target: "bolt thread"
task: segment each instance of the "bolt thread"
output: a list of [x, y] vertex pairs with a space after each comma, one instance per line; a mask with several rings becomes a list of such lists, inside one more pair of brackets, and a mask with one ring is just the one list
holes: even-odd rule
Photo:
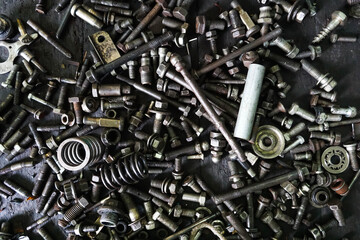
[[102, 186], [97, 184], [93, 184], [91, 194], [91, 200], [93, 203], [97, 203], [99, 201], [100, 197], [100, 193]]
[[84, 208], [78, 203], [77, 203], [74, 205], [64, 213], [63, 219], [68, 222], [70, 222], [76, 218], [78, 216], [84, 211]]
[[181, 158], [175, 158], [174, 163], [174, 168], [175, 172], [181, 172], [182, 170], [182, 162]]
[[62, 109], [63, 109], [66, 101], [67, 87], [66, 83], [65, 85], [64, 83], [62, 86], [61, 84], [60, 91], [57, 104], [57, 108]]
[[305, 213], [305, 211], [309, 201], [307, 200], [309, 200], [307, 196], [303, 196], [301, 200], [301, 204], [299, 208], [296, 216], [294, 226], [293, 224], [293, 229], [295, 230], [299, 229], [301, 222]]

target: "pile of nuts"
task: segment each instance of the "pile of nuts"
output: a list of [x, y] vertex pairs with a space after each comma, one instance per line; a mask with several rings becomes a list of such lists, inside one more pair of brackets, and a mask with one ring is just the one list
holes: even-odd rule
[[[0, 239], [28, 239], [27, 232], [34, 231], [44, 239], [61, 239], [46, 229], [55, 222], [66, 234], [68, 239], [143, 239], [327, 239], [326, 231], [335, 226], [346, 226], [341, 204], [360, 174], [356, 139], [360, 132], [360, 120], [356, 108], [339, 104], [335, 90], [337, 83], [330, 75], [316, 68], [311, 62], [321, 55], [321, 41], [356, 42], [357, 38], [340, 36], [332, 32], [346, 21], [347, 15], [340, 11], [333, 12], [330, 20], [312, 41], [307, 50], [301, 51], [293, 41], [282, 38], [282, 21], [302, 23], [305, 18], [315, 17], [317, 9], [311, 0], [259, 0], [259, 12], [251, 15], [235, 0], [228, 5], [221, 6], [224, 10], [216, 17], [197, 16], [194, 23], [189, 21], [189, 12], [195, 0], [171, 0], [141, 1], [134, 3], [112, 0], [91, 0], [91, 4], [81, 4], [76, 0], [61, 0], [56, 7], [55, 12], [65, 12], [55, 38], [31, 18], [25, 23], [36, 32], [29, 35], [21, 20], [17, 19], [19, 36], [14, 29], [13, 19], [0, 14], [0, 45], [16, 52], [0, 65], [0, 74], [9, 74], [1, 86], [12, 90], [0, 104], [0, 123], [2, 129], [0, 151], [8, 164], [0, 170], [1, 176], [40, 164], [32, 191], [8, 176], [0, 185], [0, 195], [5, 198], [15, 195], [37, 202], [36, 212], [40, 217], [23, 229], [10, 230], [9, 222], [2, 223], [0, 233]], [[51, 69], [45, 69], [28, 48], [40, 36], [68, 58], [72, 58], [71, 52], [62, 45], [61, 39], [71, 16], [101, 30], [88, 37], [93, 48], [86, 51], [74, 79], [50, 75]], [[303, 103], [293, 103], [287, 108], [283, 103], [292, 87], [283, 77], [282, 71], [298, 72], [302, 69], [316, 81], [310, 87], [310, 112]], [[198, 173], [183, 166], [196, 160], [210, 161], [212, 165], [226, 162], [229, 173], [228, 180], [230, 191], [216, 194], [217, 186], [212, 186]], [[209, 43], [207, 53], [199, 59], [192, 59], [191, 43], [205, 37]], [[317, 223], [308, 210], [313, 208], [328, 208], [333, 214], [326, 223]], [[235, 43], [219, 49], [217, 40], [222, 33]], [[38, 0], [35, 11], [43, 15], [49, 7], [44, 0]], [[336, 127], [352, 125], [353, 132], [347, 136], [339, 134]], [[341, 175], [350, 168], [356, 173], [350, 183], [345, 182]], [[360, 0], [348, 0], [354, 17]], [[27, 74], [14, 61], [20, 55]], [[58, 123], [50, 126], [46, 123], [49, 115]], [[201, 66], [196, 70], [189, 65], [196, 60]], [[55, 103], [54, 94], [57, 90], [59, 95]]]

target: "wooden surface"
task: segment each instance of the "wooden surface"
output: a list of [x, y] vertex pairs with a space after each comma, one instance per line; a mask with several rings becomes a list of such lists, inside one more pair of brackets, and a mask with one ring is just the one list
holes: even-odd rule
[[[314, 64], [323, 72], [328, 72], [339, 82], [336, 90], [339, 94], [339, 104], [343, 106], [353, 105], [358, 108], [360, 104], [359, 100], [360, 96], [358, 92], [360, 88], [358, 60], [360, 53], [359, 43], [338, 43], [332, 46], [327, 39], [322, 43], [323, 53], [321, 58], [315, 60]], [[308, 16], [302, 24], [281, 22], [284, 29], [284, 38], [289, 39], [294, 39], [297, 46], [304, 51], [313, 38], [328, 21], [333, 11], [338, 10], [348, 11], [344, 0], [335, 1], [323, 0], [317, 0], [318, 14], [312, 18]], [[32, 19], [54, 36], [63, 14], [57, 14], [54, 10], [57, 1], [47, 0], [47, 15], [40, 15], [34, 11], [36, 1], [24, 0], [0, 0], [0, 13], [8, 16], [15, 22], [16, 18], [20, 18], [23, 22]], [[76, 68], [68, 63], [62, 55], [44, 40], [40, 38], [29, 47], [41, 64], [54, 76], [73, 77], [75, 72]], [[74, 61], [81, 61], [84, 52], [91, 48], [87, 36], [97, 30], [79, 19], [72, 18], [60, 43], [71, 51]], [[357, 183], [347, 198], [344, 202], [344, 214], [346, 218], [347, 226], [342, 228], [335, 228], [328, 233], [327, 239], [339, 239], [345, 236], [351, 239], [358, 239], [360, 219], [358, 216], [360, 212], [358, 201], [360, 183]], [[204, 162], [186, 162], [186, 171], [194, 171], [200, 173], [217, 193], [222, 192], [229, 188], [226, 162], [216, 165], [207, 158]], [[13, 223], [17, 222], [25, 226], [40, 216], [34, 212], [37, 201], [26, 201], [19, 203], [14, 202], [14, 198], [20, 198], [17, 194], [8, 199], [2, 199], [0, 218], [0, 222], [10, 219]], [[303, 71], [292, 73], [283, 70], [284, 79], [292, 85], [292, 89], [286, 100], [287, 108], [294, 101], [298, 102], [300, 106], [309, 109], [309, 91], [315, 84], [315, 80]], [[194, 28], [194, 19], [197, 14], [205, 14], [213, 18], [220, 13], [220, 9], [228, 10], [230, 1], [219, 1], [197, 0], [192, 9], [192, 16], [189, 22]], [[35, 174], [39, 170], [39, 165], [34, 168], [19, 171], [9, 176], [17, 182], [24, 185], [28, 190], [32, 189]], [[349, 19], [346, 25], [336, 31], [346, 34], [358, 34], [359, 21], [355, 19]], [[209, 45], [205, 40], [205, 35], [198, 38], [199, 53], [194, 47], [192, 51], [192, 56], [201, 55], [205, 52], [210, 53]], [[326, 208], [319, 210], [311, 209], [311, 212], [322, 224], [332, 213]], [[63, 239], [61, 230], [56, 226], [55, 219], [53, 223], [47, 224], [46, 228], [51, 230], [51, 235], [56, 239]], [[259, 5], [254, 1], [241, 0], [243, 7], [251, 13], [257, 13]], [[218, 42], [219, 47], [234, 43], [229, 34], [224, 34]], [[4, 99], [9, 91], [0, 87], [0, 100]], [[354, 173], [349, 169], [343, 177], [349, 182]], [[351, 132], [351, 127], [345, 127], [341, 130], [345, 135]], [[260, 228], [264, 233], [269, 231], [267, 227], [259, 224]], [[0, 162], [0, 168], [8, 163], [1, 157]], [[34, 239], [39, 239], [39, 236], [33, 233], [28, 234]], [[4, 81], [7, 75], [0, 75], [0, 82]], [[57, 94], [52, 99], [53, 104], [57, 102]], [[0, 125], [0, 132], [3, 132], [6, 126]], [[192, 31], [189, 37], [190, 39], [196, 37]], [[298, 233], [307, 232], [304, 227]], [[240, 71], [246, 74], [246, 70], [242, 67]], [[24, 101], [28, 104], [42, 106]], [[33, 32], [28, 26], [27, 31]], [[293, 210], [291, 216], [296, 216]], [[213, 6], [216, 2], [219, 6]], [[53, 121], [59, 122], [59, 118]], [[287, 228], [281, 222], [282, 227]]]

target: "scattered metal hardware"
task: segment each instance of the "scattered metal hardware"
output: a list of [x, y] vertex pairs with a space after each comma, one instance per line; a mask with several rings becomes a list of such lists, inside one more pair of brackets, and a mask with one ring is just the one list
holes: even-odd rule
[[[35, 211], [44, 215], [27, 227], [28, 231], [34, 230], [44, 239], [53, 239], [44, 226], [52, 224], [52, 217], [63, 212], [63, 217], [58, 222], [70, 239], [85, 237], [100, 239], [178, 239], [208, 238], [206, 228], [220, 239], [249, 239], [262, 237], [254, 218], [259, 219], [272, 230], [274, 240], [290, 234], [277, 224], [280, 220], [298, 230], [304, 223], [314, 239], [324, 239], [327, 231], [333, 224], [346, 225], [341, 203], [360, 175], [357, 156], [357, 108], [340, 106], [335, 88], [338, 84], [328, 73], [323, 74], [308, 61], [321, 56], [322, 46], [310, 46], [301, 52], [297, 41], [283, 38], [280, 18], [284, 15], [288, 20], [302, 23], [307, 15], [315, 16], [316, 9], [312, 1], [258, 0], [261, 5], [258, 13], [251, 15], [235, 0], [216, 17], [201, 15], [190, 19], [190, 7], [196, 4], [194, 0], [140, 1], [138, 10], [132, 4], [110, 0], [91, 0], [89, 5], [80, 4], [75, 0], [61, 0], [56, 7], [56, 13], [67, 7], [56, 35], [57, 40], [65, 35], [70, 16], [78, 17], [98, 29], [105, 29], [88, 36], [91, 45], [77, 61], [66, 61], [78, 68], [72, 77], [45, 75], [46, 71], [26, 47], [40, 35], [64, 55], [71, 59], [71, 53], [58, 41], [31, 20], [26, 21], [38, 34], [27, 34], [21, 20], [17, 20], [20, 36], [16, 42], [7, 42], [13, 29], [10, 19], [0, 14], [0, 44], [9, 50], [8, 60], [0, 64], [0, 74], [10, 72], [1, 86], [6, 90], [16, 88], [0, 104], [0, 125], [3, 130], [0, 140], [0, 151], [8, 161], [17, 160], [0, 169], [4, 184], [0, 183], [0, 196], [7, 198], [17, 193], [29, 200], [40, 197]], [[196, 159], [207, 165], [209, 157], [215, 163], [226, 162], [231, 190], [216, 195], [198, 175], [188, 170]], [[298, 72], [302, 68], [315, 79], [317, 87], [310, 90], [312, 111], [293, 102], [287, 111], [291, 86], [282, 75], [282, 69]], [[348, 18], [344, 13], [337, 11], [332, 14], [332, 20], [314, 39], [314, 43], [320, 42], [329, 34], [331, 42], [356, 42], [357, 37], [345, 37], [331, 32]], [[7, 178], [7, 174], [26, 168], [37, 167], [36, 155], [42, 160], [32, 192]], [[316, 208], [330, 208], [335, 218], [324, 225], [312, 224], [307, 214], [309, 204]], [[352, 135], [341, 135], [332, 128], [353, 124], [355, 142], [348, 141]], [[211, 44], [206, 54], [196, 59], [192, 49], [196, 44]], [[237, 43], [226, 47], [221, 41], [223, 32], [228, 29]], [[356, 174], [349, 186], [341, 176], [350, 166]], [[48, 2], [39, 0], [35, 6], [37, 12], [45, 14]], [[21, 56], [28, 75], [23, 74], [20, 64], [14, 63], [16, 56]], [[150, 180], [150, 189], [146, 190], [146, 178], [157, 174], [168, 175]], [[1, 225], [0, 236], [7, 240], [13, 236]], [[205, 36], [188, 40], [192, 25], [196, 33]], [[354, 0], [349, 0], [353, 16], [359, 15]], [[233, 200], [246, 197], [247, 207]], [[207, 208], [210, 201], [216, 204], [217, 212]], [[23, 125], [29, 115], [38, 121]], [[302, 135], [307, 130], [311, 134], [307, 143]], [[45, 112], [38, 104], [51, 108], [52, 112]], [[179, 56], [182, 46], [189, 56]], [[289, 201], [296, 214], [287, 211]], [[276, 45], [284, 54], [271, 51]], [[52, 102], [57, 91], [59, 95], [56, 105]], [[272, 119], [280, 126], [266, 125]], [[27, 203], [21, 199], [13, 198], [13, 202]], [[312, 123], [308, 127], [299, 117]], [[19, 106], [21, 111], [11, 120]], [[91, 214], [97, 215], [97, 220], [90, 218]], [[30, 158], [18, 159], [24, 154]], [[207, 121], [215, 126], [208, 128]], [[198, 59], [200, 67], [194, 68]], [[159, 221], [165, 228], [158, 228]], [[192, 205], [201, 205], [196, 210]]]

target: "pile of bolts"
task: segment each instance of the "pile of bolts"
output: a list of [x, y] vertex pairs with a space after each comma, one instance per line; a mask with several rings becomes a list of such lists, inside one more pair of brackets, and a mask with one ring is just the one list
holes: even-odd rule
[[[333, 12], [329, 21], [303, 52], [290, 40], [283, 39], [281, 24], [285, 21], [301, 23], [306, 17], [315, 17], [317, 10], [312, 0], [258, 0], [259, 12], [251, 15], [235, 0], [228, 5], [222, 5], [222, 12], [216, 17], [196, 16], [195, 23], [189, 21], [189, 12], [195, 0], [152, 0], [133, 3], [115, 0], [93, 0], [84, 4], [76, 0], [60, 0], [54, 8], [63, 16], [55, 37], [30, 18], [24, 23], [17, 18], [18, 34], [13, 19], [0, 14], [0, 45], [17, 51], [4, 63], [0, 63], [0, 72], [9, 76], [0, 84], [11, 91], [0, 104], [1, 143], [0, 150], [7, 165], [0, 169], [0, 175], [7, 176], [21, 169], [39, 167], [32, 190], [27, 186], [22, 186], [12, 177], [4, 177], [0, 184], [0, 195], [5, 198], [15, 195], [37, 202], [35, 211], [40, 217], [27, 226], [11, 229], [10, 221], [3, 222], [0, 231], [0, 239], [29, 239], [28, 233], [33, 231], [46, 240], [63, 238], [52, 234], [47, 228], [55, 224], [64, 231], [68, 239], [222, 239], [327, 239], [327, 231], [333, 227], [346, 225], [341, 204], [360, 175], [358, 160], [359, 149], [355, 138], [360, 132], [360, 120], [355, 107], [341, 106], [337, 101], [336, 80], [310, 63], [321, 55], [321, 42], [356, 42], [356, 38], [339, 36], [333, 31], [346, 23], [347, 15], [355, 17], [360, 0], [347, 0], [351, 6], [350, 15], [340, 11]], [[49, 75], [50, 69], [45, 69], [27, 47], [40, 37], [68, 58], [72, 58], [71, 52], [62, 45], [61, 40], [71, 17], [84, 22], [99, 30], [89, 37], [93, 49], [87, 49], [74, 79]], [[305, 71], [315, 80], [313, 86], [309, 86], [311, 98], [309, 111], [305, 103], [293, 103], [286, 108], [283, 103], [292, 87], [283, 77], [282, 71], [298, 72]], [[229, 190], [220, 194], [198, 173], [184, 167], [185, 162], [191, 166], [196, 159], [218, 164], [227, 163], [229, 175], [220, 175], [229, 182]], [[189, 67], [194, 60], [189, 45], [198, 38], [205, 38], [209, 43], [207, 53], [198, 59], [200, 66], [197, 70]], [[325, 223], [316, 222], [309, 212], [312, 208], [327, 208], [332, 214]], [[220, 50], [217, 45], [217, 39], [222, 33], [237, 42]], [[50, 8], [45, 0], [38, 0], [35, 9], [40, 15]], [[335, 128], [352, 125], [353, 133], [343, 137]], [[341, 175], [350, 168], [354, 172], [352, 181], [347, 183]], [[49, 116], [59, 124], [47, 125]], [[189, 40], [189, 31], [195, 31], [196, 37]], [[58, 99], [52, 99], [57, 90]]]

